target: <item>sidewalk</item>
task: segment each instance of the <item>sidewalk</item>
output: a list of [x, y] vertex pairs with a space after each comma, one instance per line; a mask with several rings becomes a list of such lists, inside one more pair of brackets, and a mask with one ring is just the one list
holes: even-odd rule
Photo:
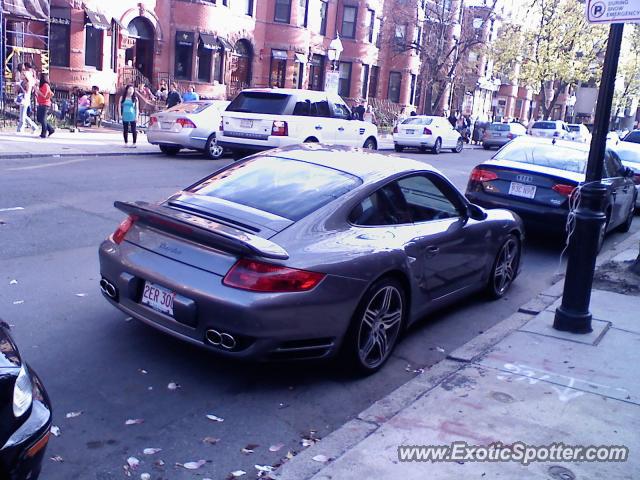
[[139, 133], [137, 149], [124, 148], [123, 143], [122, 133], [115, 129], [95, 128], [82, 128], [77, 132], [72, 133], [67, 130], [58, 129], [52, 136], [46, 139], [40, 138], [37, 134], [25, 133], [18, 134], [14, 132], [0, 132], [0, 158], [20, 158], [44, 157], [93, 156], [136, 155], [156, 154], [160, 152], [158, 147], [148, 143], [145, 135]]
[[[423, 479], [486, 478], [533, 478], [562, 480], [585, 479], [631, 479], [640, 476], [640, 458], [637, 454], [640, 442], [640, 377], [637, 370], [640, 358], [640, 278], [623, 273], [638, 253], [639, 233], [601, 255], [592, 294], [593, 332], [587, 336], [558, 332], [552, 328], [555, 308], [559, 304], [563, 283], [559, 282], [524, 306], [518, 312], [462, 347], [450, 353], [447, 358], [363, 412], [359, 416], [283, 465], [272, 475], [279, 480]], [[398, 446], [448, 445], [461, 440], [471, 445], [488, 445], [497, 441], [507, 445], [520, 441], [536, 447], [561, 442], [567, 445], [623, 445], [630, 449], [628, 461], [603, 463], [539, 462], [525, 466], [515, 462], [399, 462]]]

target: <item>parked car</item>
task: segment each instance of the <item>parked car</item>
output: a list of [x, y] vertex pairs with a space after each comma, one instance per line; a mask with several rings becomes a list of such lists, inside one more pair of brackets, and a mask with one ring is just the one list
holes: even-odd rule
[[634, 181], [637, 194], [636, 199], [636, 209], [640, 208], [640, 144], [624, 140], [611, 147], [621, 159], [624, 166], [629, 168], [634, 172], [633, 181]]
[[592, 136], [588, 129], [585, 125], [581, 124], [568, 124], [568, 128], [569, 132], [568, 140], [584, 143], [590, 144]]
[[256, 152], [278, 147], [303, 143], [318, 143], [377, 149], [379, 143], [377, 127], [371, 123], [353, 119], [351, 111], [339, 96], [328, 92], [293, 89], [248, 89], [242, 91], [231, 103], [223, 113], [218, 140], [220, 145], [235, 152], [237, 157], [247, 152]]
[[488, 149], [496, 147], [502, 147], [516, 137], [526, 135], [526, 127], [519, 123], [502, 123], [496, 122], [490, 124], [484, 134], [482, 141], [483, 148]]
[[443, 149], [450, 149], [455, 153], [459, 153], [463, 150], [464, 140], [458, 131], [453, 128], [447, 119], [443, 117], [418, 115], [407, 118], [394, 128], [393, 136], [395, 151], [401, 152], [408, 147], [417, 148], [422, 152], [429, 150], [433, 153], [438, 154]]
[[622, 140], [626, 142], [635, 143], [640, 143], [640, 130], [632, 130], [626, 134]]
[[532, 125], [530, 130], [531, 136], [547, 138], [568, 139], [570, 132], [565, 122], [557, 120], [547, 120], [543, 121], [537, 121]]
[[7, 324], [0, 322], [0, 479], [13, 480], [37, 479], [40, 473], [41, 465], [49, 438], [52, 421], [52, 410], [48, 396], [38, 376], [22, 359], [16, 345], [11, 336]]
[[505, 210], [486, 211], [470, 203], [440, 172], [422, 162], [358, 149], [309, 144], [268, 151], [229, 165], [158, 204], [116, 202], [115, 206], [129, 215], [99, 249], [102, 292], [109, 302], [126, 313], [164, 332], [228, 357], [272, 360], [326, 358], [341, 352], [362, 372], [374, 372], [387, 360], [402, 330], [431, 311], [484, 288], [495, 299], [503, 296], [517, 275], [524, 232], [517, 216]]
[[217, 141], [217, 134], [221, 119], [221, 112], [231, 103], [226, 101], [196, 101], [182, 103], [164, 111], [155, 113], [151, 116], [147, 133], [147, 139], [151, 144], [158, 145], [161, 151], [168, 155], [176, 155], [181, 149], [185, 149], [201, 151], [208, 159], [217, 159], [223, 156], [224, 151]]
[[[528, 227], [536, 227], [547, 232], [564, 232], [569, 210], [569, 201], [577, 186], [584, 181], [589, 147], [575, 142], [519, 137], [503, 148], [490, 159], [474, 168], [469, 179], [466, 195], [469, 200], [487, 208], [507, 208], [517, 213]], [[602, 182], [608, 187], [605, 209], [607, 221], [601, 233], [601, 245], [606, 233], [615, 229], [628, 232], [633, 220], [636, 193], [631, 172], [621, 164], [618, 154], [607, 148]]]

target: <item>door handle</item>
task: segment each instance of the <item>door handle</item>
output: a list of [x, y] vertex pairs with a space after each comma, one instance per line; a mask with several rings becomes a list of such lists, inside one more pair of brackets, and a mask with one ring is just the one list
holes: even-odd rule
[[322, 126], [318, 125], [316, 125], [315, 128], [317, 130], [322, 130], [323, 128]]
[[344, 131], [345, 129], [343, 127], [339, 127], [338, 130], [339, 131]]
[[439, 248], [435, 246], [429, 246], [425, 248], [426, 255], [429, 257], [431, 257], [437, 255], [439, 252]]

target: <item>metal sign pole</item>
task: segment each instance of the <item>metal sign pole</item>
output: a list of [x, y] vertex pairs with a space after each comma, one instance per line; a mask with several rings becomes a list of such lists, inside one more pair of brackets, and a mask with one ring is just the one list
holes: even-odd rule
[[554, 324], [554, 329], [576, 333], [588, 333], [592, 331], [591, 323], [592, 317], [589, 309], [596, 259], [601, 241], [602, 230], [606, 227], [606, 215], [604, 209], [607, 191], [601, 183], [612, 104], [615, 88], [615, 82], [624, 28], [623, 22], [611, 24], [596, 108], [594, 128], [586, 172], [586, 183], [579, 191], [580, 203], [575, 215], [575, 229], [570, 239], [568, 263], [561, 306], [556, 309]]

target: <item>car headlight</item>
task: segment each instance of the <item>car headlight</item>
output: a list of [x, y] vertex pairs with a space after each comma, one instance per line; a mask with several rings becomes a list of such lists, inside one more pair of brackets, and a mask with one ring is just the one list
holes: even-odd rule
[[13, 413], [16, 418], [21, 416], [28, 410], [32, 403], [33, 399], [33, 387], [29, 371], [24, 364], [21, 368], [14, 386], [13, 405]]

